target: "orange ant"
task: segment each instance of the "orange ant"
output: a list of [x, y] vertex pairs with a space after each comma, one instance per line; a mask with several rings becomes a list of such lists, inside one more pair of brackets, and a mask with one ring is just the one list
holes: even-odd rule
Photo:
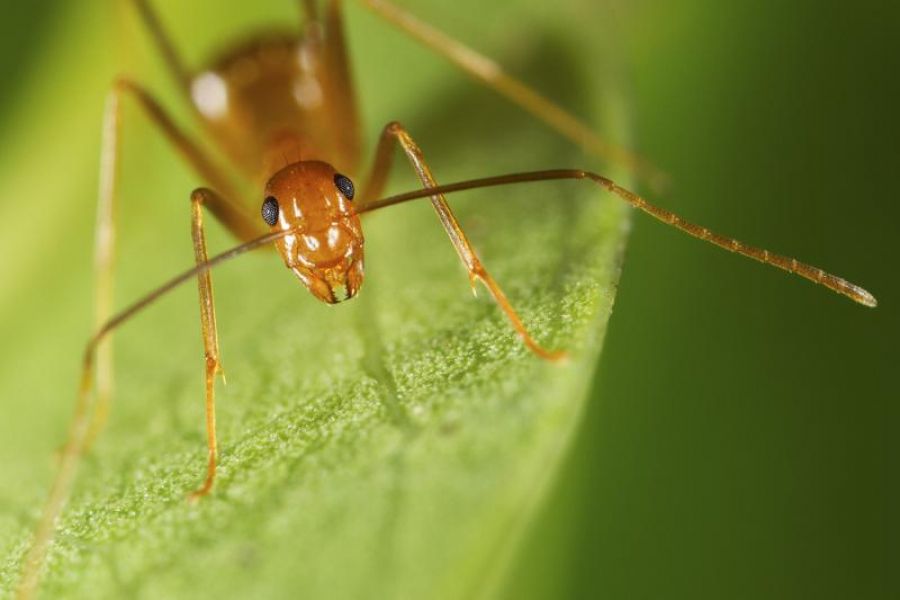
[[[110, 347], [102, 343], [112, 331], [178, 285], [197, 277], [205, 358], [208, 462], [204, 484], [189, 496], [194, 500], [211, 492], [216, 476], [215, 377], [221, 373], [210, 269], [240, 254], [273, 243], [287, 266], [316, 298], [331, 305], [356, 296], [364, 280], [364, 239], [359, 215], [419, 198], [429, 198], [474, 286], [482, 281], [527, 348], [542, 359], [557, 360], [566, 354], [544, 348], [532, 336], [473, 249], [443, 196], [451, 192], [520, 183], [566, 179], [588, 180], [652, 216], [694, 237], [809, 279], [871, 308], [877, 300], [863, 289], [818, 268], [743, 243], [688, 222], [600, 175], [575, 169], [514, 173], [438, 186], [419, 146], [401, 124], [393, 121], [383, 128], [370, 171], [358, 193], [348, 173], [358, 173], [362, 148], [356, 98], [352, 86], [342, 24], [341, 0], [327, 0], [321, 13], [315, 0], [301, 0], [304, 22], [302, 36], [261, 36], [228, 52], [206, 70], [195, 72], [187, 69], [148, 0], [132, 0], [163, 59], [202, 126], [243, 176], [264, 182], [259, 217], [246, 210], [228, 176], [173, 120], [148, 91], [128, 78], [116, 80], [109, 95], [104, 120], [96, 252], [97, 329], [85, 348], [76, 408], [58, 473], [25, 562], [19, 598], [31, 597], [57, 520], [66, 502], [79, 459], [106, 419], [112, 383]], [[113, 216], [116, 194], [120, 99], [129, 95], [210, 188], [198, 188], [190, 195], [192, 234], [196, 266], [174, 278], [111, 318]], [[383, 0], [360, 0], [375, 13], [590, 152], [616, 161], [657, 189], [663, 177], [652, 165], [626, 150], [607, 144], [576, 118], [504, 72], [499, 65]], [[380, 199], [398, 142], [421, 181], [423, 189]], [[203, 223], [204, 206], [243, 243], [209, 259]], [[97, 400], [92, 412], [92, 374], [96, 363]], [[285, 156], [301, 157], [291, 163]]]

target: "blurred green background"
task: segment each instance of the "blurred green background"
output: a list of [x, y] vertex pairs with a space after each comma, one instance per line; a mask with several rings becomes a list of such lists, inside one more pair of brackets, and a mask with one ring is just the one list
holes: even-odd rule
[[[900, 5], [893, 1], [828, 6], [812, 1], [727, 3], [693, 0], [594, 3], [464, 3], [472, 10], [411, 0], [403, 4], [493, 56], [576, 111], [579, 100], [554, 95], [565, 88], [552, 60], [531, 54], [545, 27], [559, 38], [574, 21], [566, 48], [583, 73], [596, 58], [578, 54], [580, 34], [615, 39], [631, 114], [635, 147], [670, 174], [675, 188], [659, 202], [715, 230], [809, 261], [866, 286], [882, 303], [871, 311], [791, 277], [696, 242], [636, 214], [621, 284], [594, 391], [573, 449], [514, 566], [505, 591], [508, 598], [897, 597], [898, 526], [888, 517], [899, 501], [896, 479], [898, 409], [896, 243], [900, 213], [896, 199], [900, 130], [897, 119]], [[35, 195], [0, 199], [0, 361], [0, 457], [5, 475], [0, 507], [11, 504], [12, 482], [28, 475], [58, 434], [68, 403], [39, 395], [42, 375], [58, 370], [74, 382], [74, 359], [90, 311], [86, 271], [55, 270], [46, 256], [36, 259], [42, 218], [66, 219], [76, 233], [56, 247], [89, 263], [94, 157], [66, 164], [66, 147], [95, 152], [102, 96], [119, 59], [108, 52], [116, 37], [109, 31], [87, 31], [65, 65], [59, 65], [58, 34], [81, 22], [94, 24], [73, 2], [4, 3], [0, 11], [0, 134], [7, 177], [35, 177]], [[369, 131], [392, 117], [413, 121], [436, 109], [404, 94], [403, 81], [365, 101]], [[67, 312], [60, 347], [35, 345], [31, 328], [49, 326], [18, 318], [25, 307]], [[215, 18], [198, 6], [196, 24], [204, 20], [191, 59], [209, 54], [209, 42], [241, 17], [230, 12]], [[54, 176], [77, 169], [78, 190], [47, 196]], [[136, 56], [151, 81], [167, 83], [152, 59]], [[432, 79], [445, 76], [440, 63], [422, 57]], [[377, 89], [377, 73], [362, 73], [362, 89]], [[164, 276], [173, 262], [161, 261], [152, 277]], [[64, 161], [48, 166], [40, 161], [47, 154]], [[174, 26], [183, 34], [195, 29], [190, 22]], [[363, 50], [351, 40], [351, 52], [362, 60]], [[361, 21], [351, 6], [351, 26]]]

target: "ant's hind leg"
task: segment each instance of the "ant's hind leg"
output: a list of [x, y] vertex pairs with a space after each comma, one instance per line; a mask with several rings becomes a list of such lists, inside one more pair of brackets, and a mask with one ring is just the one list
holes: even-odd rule
[[[467, 271], [473, 291], [478, 280], [483, 282], [525, 345], [534, 353], [544, 359], [557, 360], [565, 357], [565, 352], [547, 350], [534, 340], [499, 286], [486, 270], [466, 237], [443, 195], [438, 194], [431, 197], [431, 202], [442, 224]], [[359, 202], [360, 210], [365, 210], [366, 203], [374, 201], [381, 195], [392, 163], [392, 157], [398, 140], [425, 188], [431, 188], [437, 185], [421, 150], [402, 125], [397, 122], [391, 122], [384, 128], [380, 139], [371, 171], [363, 189], [363, 195]]]
[[668, 176], [657, 167], [634, 152], [606, 140], [594, 132], [591, 127], [546, 97], [504, 71], [501, 66], [489, 58], [417, 18], [386, 0], [359, 0], [378, 15], [420, 43], [441, 55], [467, 74], [523, 109], [586, 151], [600, 158], [619, 164], [637, 175], [658, 193], [668, 186]]
[[[94, 255], [94, 274], [95, 302], [94, 320], [95, 328], [100, 328], [109, 318], [112, 308], [112, 282], [113, 278], [115, 237], [114, 214], [118, 175], [118, 160], [119, 94], [114, 92], [108, 96], [104, 114], [101, 148], [100, 171]], [[85, 450], [89, 447], [108, 419], [110, 399], [113, 391], [113, 377], [111, 339], [105, 339], [96, 347], [96, 396], [93, 415], [87, 433]], [[82, 407], [82, 401], [79, 397], [79, 406], [76, 410], [76, 422], [80, 413], [87, 414], [87, 403]]]

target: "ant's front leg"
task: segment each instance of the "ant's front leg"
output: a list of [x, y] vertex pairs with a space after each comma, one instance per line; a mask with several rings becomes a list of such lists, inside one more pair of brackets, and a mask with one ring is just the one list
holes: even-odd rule
[[[473, 289], [478, 281], [483, 282], [526, 346], [539, 357], [550, 360], [557, 360], [565, 357], [565, 352], [545, 349], [534, 340], [499, 286], [486, 270], [466, 237], [443, 195], [437, 194], [431, 197], [431, 202], [442, 224], [467, 271]], [[434, 178], [421, 150], [402, 125], [397, 122], [391, 122], [383, 130], [370, 174], [363, 189], [363, 195], [360, 201], [360, 210], [364, 212], [366, 204], [375, 200], [381, 195], [392, 164], [393, 153], [398, 140], [425, 188], [431, 188], [437, 186]]]
[[[225, 378], [221, 365], [218, 343], [211, 273], [207, 270], [198, 275], [198, 285], [202, 333], [204, 346], [205, 364], [206, 418], [208, 457], [207, 473], [203, 486], [189, 496], [194, 501], [210, 492], [214, 484], [217, 462], [217, 446], [215, 412], [215, 375], [221, 374], [224, 382]], [[222, 198], [214, 191], [200, 187], [191, 194], [191, 231], [196, 263], [199, 265], [208, 261], [202, 211], [203, 206], [209, 204], [222, 204]]]

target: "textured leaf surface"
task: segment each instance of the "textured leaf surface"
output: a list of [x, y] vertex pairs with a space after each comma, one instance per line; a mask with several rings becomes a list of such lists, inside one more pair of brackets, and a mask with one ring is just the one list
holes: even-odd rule
[[[570, 349], [573, 358], [563, 365], [545, 363], [526, 352], [485, 292], [475, 301], [451, 247], [427, 204], [391, 209], [367, 219], [367, 281], [360, 298], [335, 308], [318, 304], [267, 252], [244, 258], [215, 272], [222, 352], [229, 383], [219, 389], [220, 474], [214, 496], [194, 506], [184, 496], [200, 484], [205, 454], [202, 421], [202, 366], [194, 289], [188, 285], [125, 328], [116, 341], [117, 388], [111, 425], [82, 467], [73, 498], [58, 527], [44, 582], [47, 597], [292, 597], [467, 598], [491, 593], [548, 483], [576, 424], [612, 307], [629, 211], [585, 183], [550, 183], [455, 196], [450, 200], [484, 260], [542, 344]], [[36, 303], [10, 298], [2, 316], [5, 329], [31, 340], [3, 371], [9, 387], [46, 410], [27, 457], [7, 447], [4, 481], [23, 480], [22, 486], [3, 486], [3, 501], [12, 508], [2, 522], [1, 597], [9, 593], [52, 472], [49, 456], [69, 414], [78, 348], [87, 331], [91, 196], [96, 131], [84, 125], [85, 140], [52, 151], [71, 161], [58, 178], [40, 183], [55, 197], [68, 189], [76, 198], [48, 229], [77, 245], [60, 259], [61, 239], [38, 246], [28, 260], [59, 279], [36, 280], [27, 268], [12, 273]], [[438, 62], [367, 15], [352, 11], [351, 31], [364, 101], [370, 140], [383, 122], [398, 117], [411, 127], [442, 181], [512, 170], [592, 164], [575, 150]], [[190, 262], [186, 194], [197, 183], [133, 111], [127, 114], [118, 298], [121, 304]], [[612, 129], [622, 125], [616, 94], [607, 77], [570, 65], [549, 75], [532, 65], [532, 80], [553, 86], [556, 96]], [[495, 49], [509, 58], [523, 45], [538, 64], [571, 58], [572, 43], [549, 27], [526, 44], [514, 36], [534, 31], [542, 14], [534, 12]], [[74, 18], [63, 28], [72, 47], [56, 46], [58, 60], [90, 53], [99, 42], [84, 36], [110, 24], [97, 16]], [[396, 53], [415, 53], [408, 66], [422, 78], [371, 74]], [[3, 174], [6, 193], [23, 196], [32, 183]], [[99, 108], [85, 102], [71, 118], [99, 124]], [[74, 87], [82, 74], [69, 64], [52, 78]], [[3, 428], [12, 432], [38, 416], [23, 408]], [[395, 190], [415, 184], [400, 161]], [[214, 229], [210, 245], [221, 249], [231, 241]], [[91, 78], [101, 98], [105, 73], [100, 69]], [[47, 379], [25, 387], [26, 376]], [[170, 20], [180, 9], [164, 7]], [[528, 73], [527, 55], [517, 67]]]

